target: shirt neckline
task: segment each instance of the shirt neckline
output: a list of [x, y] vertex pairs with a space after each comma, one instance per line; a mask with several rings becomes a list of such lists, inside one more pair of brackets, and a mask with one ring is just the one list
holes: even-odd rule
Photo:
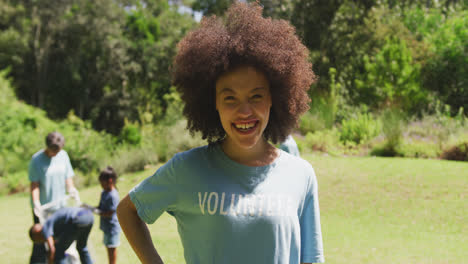
[[272, 163], [262, 166], [250, 166], [239, 163], [233, 160], [229, 157], [226, 154], [223, 150], [220, 143], [218, 142], [213, 144], [213, 148], [215, 153], [215, 158], [222, 162], [224, 166], [226, 166], [232, 169], [238, 173], [242, 173], [243, 175], [254, 176], [260, 176], [265, 174], [276, 167], [280, 162], [283, 158], [282, 151], [279, 151], [279, 154]]

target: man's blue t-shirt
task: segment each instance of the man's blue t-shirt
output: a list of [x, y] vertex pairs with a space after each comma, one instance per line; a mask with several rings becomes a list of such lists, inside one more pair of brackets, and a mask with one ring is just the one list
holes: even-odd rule
[[289, 135], [284, 142], [280, 144], [279, 148], [295, 156], [299, 157], [300, 155], [299, 150], [297, 144], [294, 139], [291, 135]]
[[141, 219], [148, 224], [153, 223], [165, 210], [175, 217], [184, 250], [185, 259], [188, 264], [250, 263], [254, 264], [293, 264], [307, 262], [324, 262], [316, 176], [313, 169], [308, 162], [282, 151], [277, 159], [272, 164], [261, 167], [252, 167], [239, 164], [226, 156], [219, 144], [213, 144], [178, 154], [156, 172], [131, 190], [129, 194]]
[[[61, 199], [66, 195], [66, 179], [74, 176], [74, 172], [70, 162], [69, 156], [65, 150], [61, 150], [57, 155], [51, 158], [45, 154], [44, 150], [41, 150], [34, 154], [29, 164], [29, 180], [32, 182], [39, 182], [40, 200], [41, 204], [44, 204]], [[55, 210], [63, 206], [64, 202], [62, 204], [55, 207]]]
[[112, 189], [111, 191], [102, 190], [100, 202], [98, 208], [102, 211], [114, 211], [111, 217], [106, 217], [100, 216], [100, 228], [104, 233], [111, 234], [119, 233], [121, 229], [117, 217], [116, 212], [115, 212], [120, 201], [118, 193], [116, 189]]

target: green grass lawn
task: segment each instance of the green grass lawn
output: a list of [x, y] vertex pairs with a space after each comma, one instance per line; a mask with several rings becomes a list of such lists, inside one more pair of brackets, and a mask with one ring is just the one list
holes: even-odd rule
[[[326, 263], [350, 264], [357, 263], [415, 263], [434, 264], [445, 263], [456, 264], [468, 263], [468, 163], [433, 160], [421, 160], [390, 158], [339, 158], [308, 155], [304, 157], [314, 165], [318, 179], [322, 226]], [[0, 198], [1, 225], [0, 230], [0, 259], [2, 263], [27, 263], [32, 245], [26, 231], [32, 222], [28, 196], [23, 194]], [[184, 263], [183, 252], [178, 236], [175, 221], [165, 213], [150, 229], [156, 246], [166, 263]], [[98, 217], [91, 233], [90, 240], [91, 251], [96, 263], [107, 263], [107, 257], [98, 223]], [[156, 169], [152, 169], [144, 172], [122, 176], [118, 185], [121, 198], [132, 187]], [[118, 263], [138, 263], [137, 259], [123, 235], [122, 242], [118, 250]], [[96, 186], [80, 190], [81, 199], [88, 204], [98, 204], [101, 188]]]

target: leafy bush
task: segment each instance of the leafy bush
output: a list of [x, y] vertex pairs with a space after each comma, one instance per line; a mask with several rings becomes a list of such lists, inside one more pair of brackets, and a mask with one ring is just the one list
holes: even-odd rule
[[377, 108], [387, 105], [401, 106], [405, 111], [417, 112], [425, 107], [428, 94], [420, 85], [420, 65], [413, 63], [412, 55], [406, 44], [403, 40], [392, 37], [386, 39], [385, 43], [381, 50], [374, 56], [370, 57], [366, 55], [363, 57], [364, 61], [365, 72], [355, 80], [357, 90], [360, 95], [361, 101], [373, 107]]
[[160, 161], [166, 161], [179, 152], [188, 150], [189, 149], [207, 144], [198, 134], [192, 135], [186, 129], [186, 120], [182, 119], [177, 121], [174, 125], [170, 126], [163, 126], [147, 127], [145, 132], [146, 134], [150, 133], [158, 136], [157, 138], [153, 138], [152, 142], [147, 143], [152, 145], [154, 150], [158, 153]]
[[340, 141], [339, 134], [338, 130], [333, 129], [331, 130], [324, 130], [318, 131], [314, 133], [307, 133], [304, 139], [298, 141], [299, 146], [303, 149], [300, 149], [301, 152], [310, 150], [314, 151], [318, 151], [337, 154], [337, 153], [341, 152], [342, 144]]
[[464, 142], [454, 146], [453, 146], [447, 149], [441, 154], [441, 158], [443, 159], [459, 161], [468, 161], [468, 142]]
[[[310, 106], [310, 110], [301, 116], [299, 123], [299, 129], [301, 133], [305, 135], [309, 132], [313, 133], [317, 131], [327, 129], [331, 129], [336, 121], [336, 117], [338, 112], [338, 105], [341, 101], [339, 96], [336, 93], [336, 89], [339, 89], [339, 84], [332, 83], [332, 87], [329, 95], [316, 97], [312, 99], [312, 102]], [[331, 68], [330, 71], [333, 77], [334, 75], [335, 69]]]
[[30, 184], [30, 183], [27, 176], [27, 172], [25, 171], [20, 171], [18, 172], [9, 174], [8, 177], [0, 177], [0, 194], [4, 195], [7, 194], [11, 194], [24, 191], [29, 190]]
[[[112, 157], [109, 157], [105, 164], [112, 166], [116, 171], [120, 175], [127, 172], [133, 172], [137, 171], [142, 170], [148, 165], [157, 164], [159, 160], [157, 152], [153, 148], [146, 146], [141, 147], [122, 147], [117, 150]], [[94, 178], [93, 181], [97, 181], [97, 177]]]
[[455, 115], [457, 110], [463, 106], [466, 112], [468, 105], [468, 89], [466, 88], [468, 84], [468, 56], [466, 56], [466, 48], [468, 45], [468, 10], [445, 10], [446, 14], [444, 14], [444, 10], [434, 8], [427, 10], [416, 7], [407, 12], [404, 22], [410, 30], [419, 36], [425, 42], [429, 44], [429, 51], [432, 56], [427, 56], [427, 60], [424, 64], [422, 70], [422, 79], [426, 87], [433, 91], [437, 92], [438, 96], [442, 102], [451, 106], [453, 112], [450, 114]]
[[135, 124], [129, 123], [126, 119], [125, 124], [120, 133], [119, 138], [119, 142], [121, 143], [133, 145], [137, 146], [141, 144], [142, 136], [139, 127]]
[[398, 156], [414, 158], [435, 158], [439, 157], [440, 153], [440, 149], [437, 143], [427, 141], [406, 141], [399, 145], [397, 150]]
[[314, 113], [313, 114], [311, 110], [303, 115], [302, 115], [299, 121], [299, 130], [302, 134], [313, 133], [317, 131], [323, 130], [326, 129], [326, 123], [318, 114]]
[[381, 121], [383, 125], [383, 131], [386, 141], [384, 147], [385, 151], [387, 154], [388, 157], [391, 153], [396, 153], [402, 139], [402, 134], [403, 126], [402, 128], [403, 116], [402, 118], [403, 113], [398, 110], [394, 109], [386, 109], [383, 113], [381, 117]]
[[368, 113], [357, 113], [352, 117], [348, 119], [343, 120], [342, 123], [340, 135], [340, 140], [345, 143], [351, 141], [360, 144], [365, 142], [369, 140], [378, 135], [381, 131], [382, 126], [379, 120], [373, 118], [372, 114]]

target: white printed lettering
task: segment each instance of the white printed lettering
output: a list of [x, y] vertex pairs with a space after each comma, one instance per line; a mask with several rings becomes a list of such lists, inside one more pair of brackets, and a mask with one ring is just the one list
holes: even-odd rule
[[198, 192], [199, 202], [200, 209], [203, 215], [204, 213], [205, 215], [204, 210], [205, 204], [207, 196], [207, 192], [204, 193], [203, 201], [202, 202], [201, 192]]
[[220, 214], [222, 215], [226, 215], [229, 213], [226, 211], [224, 211], [224, 204], [225, 196], [225, 192], [223, 192], [221, 196], [220, 209]]
[[[218, 205], [218, 193], [216, 192], [211, 192], [208, 198], [208, 213], [212, 215], [216, 213]], [[215, 198], [215, 204], [212, 209], [211, 207], [212, 203], [212, 199], [213, 195]]]
[[267, 196], [267, 204], [266, 215], [268, 216], [272, 216], [273, 214], [273, 202], [271, 198], [272, 198], [271, 196]]
[[233, 194], [231, 196], [231, 202], [229, 212], [231, 213], [229, 214], [236, 215], [235, 208], [234, 209], [235, 205], [235, 196], [237, 195]]
[[242, 207], [244, 206], [244, 196], [240, 194], [237, 196], [239, 197], [236, 210], [236, 214], [239, 215], [241, 214]]

